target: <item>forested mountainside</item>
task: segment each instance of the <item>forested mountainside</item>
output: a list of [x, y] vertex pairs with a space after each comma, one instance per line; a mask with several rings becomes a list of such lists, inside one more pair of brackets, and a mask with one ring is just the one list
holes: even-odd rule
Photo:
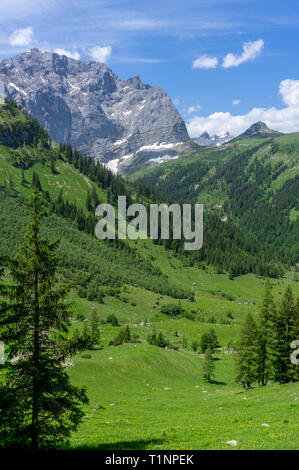
[[296, 235], [299, 229], [299, 173], [298, 169], [299, 153], [299, 133], [267, 138], [268, 131], [266, 135], [249, 137], [244, 134], [242, 138], [228, 143], [218, 149], [207, 149], [191, 156], [158, 166], [145, 168], [131, 175], [131, 179], [152, 187], [158, 192], [173, 200], [203, 203], [207, 209], [218, 215], [223, 221], [236, 223], [242, 233], [251, 234], [259, 240], [273, 246], [283, 261], [293, 265], [298, 259], [299, 247]]

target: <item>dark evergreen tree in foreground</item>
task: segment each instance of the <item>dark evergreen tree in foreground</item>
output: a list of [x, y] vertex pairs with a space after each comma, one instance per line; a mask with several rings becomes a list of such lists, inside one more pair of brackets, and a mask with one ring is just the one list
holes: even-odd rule
[[39, 193], [36, 189], [31, 200], [32, 218], [20, 250], [15, 259], [9, 263], [9, 270], [12, 280], [12, 285], [2, 287], [3, 300], [0, 306], [0, 339], [5, 342], [6, 361], [0, 368], [0, 448], [29, 448], [33, 449], [54, 448], [67, 445], [71, 432], [75, 430], [83, 417], [82, 405], [88, 401], [85, 390], [71, 385], [65, 366], [70, 353], [66, 333], [70, 314], [68, 305], [65, 300], [67, 289], [56, 282], [56, 271], [60, 256], [57, 253], [57, 246], [41, 236], [40, 229], [41, 222], [45, 215]]

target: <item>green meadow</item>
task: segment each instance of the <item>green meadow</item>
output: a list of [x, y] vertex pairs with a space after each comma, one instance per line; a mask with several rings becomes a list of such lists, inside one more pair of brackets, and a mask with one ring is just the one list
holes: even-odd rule
[[[101, 306], [73, 296], [75, 311], [88, 316], [94, 308], [102, 321], [99, 349], [75, 356], [69, 370], [73, 382], [87, 387], [90, 403], [86, 408], [84, 421], [72, 439], [72, 448], [83, 449], [231, 449], [226, 443], [231, 440], [237, 440], [237, 449], [298, 449], [299, 417], [299, 383], [292, 383], [284, 385], [271, 384], [246, 391], [234, 382], [235, 366], [234, 354], [229, 354], [230, 344], [236, 339], [240, 323], [248, 310], [257, 317], [265, 280], [252, 275], [239, 277], [231, 281], [223, 275], [215, 274], [211, 268], [207, 272], [193, 268], [178, 268], [179, 261], [170, 257], [164, 259], [162, 265], [171, 279], [193, 287], [195, 294], [195, 302], [181, 301], [183, 309], [197, 312], [194, 322], [185, 318], [171, 319], [160, 312], [160, 306], [173, 300], [144, 290], [127, 286], [122, 293], [124, 301], [109, 296]], [[214, 355], [215, 377], [211, 384], [202, 379], [202, 368], [203, 356], [191, 350], [191, 342], [198, 339], [209, 328], [215, 329], [221, 346]], [[178, 346], [180, 350], [164, 349], [149, 345], [145, 339], [152, 330], [162, 331], [166, 338]], [[129, 325], [132, 332], [139, 336], [139, 343], [109, 346], [110, 341], [114, 338], [123, 325]], [[283, 279], [272, 281], [277, 302], [286, 285], [290, 282], [297, 295], [299, 285], [293, 282], [291, 274]], [[109, 313], [115, 313], [121, 326], [115, 327], [104, 323]], [[228, 326], [221, 323], [228, 313], [234, 318]], [[72, 326], [82, 328], [84, 322], [75, 320]], [[210, 317], [214, 317], [213, 323], [209, 323]], [[187, 347], [182, 339], [187, 339]]]

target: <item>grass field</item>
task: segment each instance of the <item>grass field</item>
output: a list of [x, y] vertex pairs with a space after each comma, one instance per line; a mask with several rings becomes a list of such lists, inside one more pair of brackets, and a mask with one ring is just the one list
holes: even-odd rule
[[[91, 353], [91, 359], [78, 358], [70, 373], [74, 382], [86, 385], [89, 391], [90, 404], [86, 411], [84, 422], [72, 440], [72, 448], [115, 449], [225, 449], [230, 447], [225, 443], [233, 439], [238, 442], [237, 449], [298, 449], [298, 412], [299, 384], [274, 385], [245, 392], [233, 383], [233, 362], [231, 356], [218, 355], [215, 383], [207, 384], [201, 378], [200, 368], [202, 359], [196, 354], [161, 349], [153, 346], [138, 344], [109, 348]], [[98, 403], [100, 408], [94, 409]], [[269, 427], [261, 426], [268, 423]]]
[[[191, 321], [185, 318], [171, 319], [159, 311], [162, 304], [174, 301], [138, 288], [126, 287], [120, 296], [125, 296], [125, 303], [113, 297], [107, 297], [101, 306], [73, 296], [75, 310], [88, 315], [95, 308], [102, 322], [100, 349], [88, 352], [91, 358], [84, 358], [85, 354], [78, 354], [69, 370], [73, 382], [87, 387], [90, 402], [85, 411], [85, 418], [78, 431], [73, 435], [71, 446], [78, 449], [230, 449], [226, 441], [237, 440], [237, 449], [298, 449], [299, 417], [299, 383], [282, 385], [272, 384], [246, 391], [234, 382], [234, 354], [228, 354], [229, 343], [237, 337], [240, 322], [248, 310], [256, 315], [259, 310], [264, 280], [251, 275], [236, 278], [232, 282], [226, 276], [215, 274], [211, 268], [207, 271], [180, 267], [178, 259], [165, 257], [161, 265], [171, 280], [190, 286], [195, 282], [195, 302], [181, 301], [182, 306], [187, 310], [204, 311], [207, 319]], [[191, 351], [190, 343], [194, 339], [199, 339], [202, 333], [211, 327], [215, 328], [222, 349], [215, 354], [215, 380], [211, 385], [203, 380], [201, 370], [203, 359], [200, 354]], [[107, 346], [124, 324], [129, 324], [132, 332], [138, 334], [141, 343], [116, 346]], [[145, 337], [154, 329], [161, 331], [170, 340], [179, 346], [179, 351], [162, 349], [148, 344]], [[298, 296], [298, 286], [290, 275], [280, 280], [273, 280], [275, 299], [279, 299], [289, 281]], [[119, 328], [103, 323], [109, 313], [115, 313], [121, 323]], [[227, 311], [232, 313], [233, 319], [230, 325], [220, 324]], [[217, 323], [209, 323], [208, 319], [213, 314]], [[182, 345], [183, 336], [188, 340], [188, 347]], [[82, 327], [83, 322], [75, 322], [73, 326]], [[234, 300], [225, 299], [224, 294]], [[152, 247], [153, 253], [158, 247]], [[174, 336], [177, 329], [178, 337]]]

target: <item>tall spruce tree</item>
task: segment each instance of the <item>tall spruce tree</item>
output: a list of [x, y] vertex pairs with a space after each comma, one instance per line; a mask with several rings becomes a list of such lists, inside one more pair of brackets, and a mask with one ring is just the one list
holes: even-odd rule
[[249, 313], [246, 317], [240, 331], [236, 346], [237, 353], [236, 358], [236, 381], [241, 384], [247, 389], [251, 387], [251, 384], [257, 380], [257, 366], [258, 350], [257, 327], [252, 315]]
[[203, 378], [209, 382], [211, 382], [213, 377], [215, 373], [214, 370], [215, 370], [214, 361], [212, 353], [213, 352], [209, 349], [207, 349], [205, 353], [204, 361], [202, 366], [202, 370]]
[[6, 360], [0, 371], [0, 448], [29, 448], [33, 449], [54, 448], [67, 445], [71, 432], [75, 430], [83, 417], [82, 405], [88, 401], [85, 390], [71, 385], [65, 366], [70, 354], [66, 335], [70, 312], [69, 306], [65, 299], [67, 288], [56, 283], [56, 272], [60, 256], [57, 252], [57, 243], [51, 243], [40, 234], [40, 226], [45, 214], [39, 191], [35, 190], [31, 199], [32, 217], [22, 245], [15, 259], [10, 262], [8, 269], [12, 279], [12, 284], [2, 289], [4, 298], [0, 306], [0, 339], [5, 342]]
[[271, 319], [275, 317], [276, 310], [274, 301], [271, 290], [272, 290], [269, 280], [266, 280], [265, 288], [261, 311], [257, 327], [258, 327], [258, 344], [257, 367], [257, 379], [259, 384], [263, 386], [267, 384], [270, 375], [271, 363], [271, 353], [270, 348], [272, 331], [271, 326]]
[[91, 336], [91, 340], [92, 346], [94, 346], [98, 343], [100, 336], [99, 322], [98, 315], [96, 311], [93, 311], [91, 315], [90, 324]]
[[294, 319], [295, 311], [294, 300], [291, 287], [289, 285], [284, 294], [279, 308], [275, 313], [271, 320], [271, 328], [272, 332], [269, 347], [270, 345], [270, 357], [272, 370], [271, 377], [274, 380], [280, 383], [286, 383], [292, 379], [292, 365], [290, 358], [292, 351], [290, 346], [292, 341], [294, 338]]

